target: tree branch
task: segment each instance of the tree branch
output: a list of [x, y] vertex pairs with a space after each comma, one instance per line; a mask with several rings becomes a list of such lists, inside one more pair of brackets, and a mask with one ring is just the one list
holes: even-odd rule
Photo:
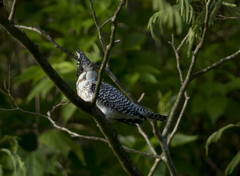
[[[117, 17], [119, 14], [122, 8], [125, 3], [126, 0], [121, 0], [118, 7], [113, 16], [111, 19], [112, 24], [111, 26], [111, 30], [110, 41], [106, 48], [106, 49], [105, 53], [104, 58], [99, 71], [98, 78], [96, 85], [95, 90], [91, 103], [94, 104], [95, 104], [96, 100], [98, 96], [102, 79], [103, 72], [107, 62], [108, 62], [108, 58], [110, 53], [110, 51], [114, 44], [114, 40], [116, 28], [116, 21]], [[99, 35], [100, 37], [100, 32]], [[90, 1], [91, 3], [91, 0]], [[93, 7], [92, 8], [93, 10]]]
[[23, 29], [25, 29], [37, 32], [38, 33], [44, 37], [51, 42], [54, 46], [68, 55], [76, 60], [78, 60], [77, 56], [73, 54], [64, 48], [57, 44], [55, 40], [51, 38], [47, 33], [46, 35], [46, 32], [41, 29], [37, 24], [35, 24], [36, 28], [32, 27], [29, 27], [21, 25], [15, 25], [15, 27]]
[[[37, 30], [37, 28], [29, 27], [21, 25], [15, 25], [15, 27], [29, 30], [34, 31], [38, 33], [50, 41], [55, 47], [64, 52], [68, 55], [76, 60], [77, 60], [77, 56], [76, 56], [56, 43], [57, 42], [53, 39], [47, 34], [46, 34], [39, 26]], [[130, 92], [121, 84], [115, 76], [110, 70], [109, 68], [105, 68], [104, 70], [105, 72], [112, 80], [121, 90], [123, 92], [124, 92], [127, 97], [133, 102], [137, 104], [138, 104], [137, 100], [132, 96]], [[100, 69], [100, 66], [95, 64], [94, 63], [94, 68]]]
[[157, 122], [155, 121], [150, 121], [151, 124], [153, 128], [153, 132], [154, 134], [157, 138], [160, 144], [162, 151], [162, 159], [166, 164], [168, 168], [171, 175], [172, 176], [178, 176], [177, 171], [172, 161], [169, 150], [165, 136], [164, 138], [159, 131], [157, 124]]
[[156, 159], [151, 169], [150, 170], [149, 174], [148, 175], [148, 176], [152, 176], [156, 170], [161, 160], [162, 159]]
[[224, 63], [233, 59], [240, 55], [240, 50], [238, 50], [238, 51], [231, 55], [226, 57], [215, 63], [211, 65], [206, 68], [196, 72], [191, 76], [191, 79], [193, 79], [213, 69], [219, 66]]
[[99, 39], [103, 48], [105, 54], [106, 50], [106, 46], [103, 39], [101, 29], [102, 26], [106, 24], [103, 24], [100, 28], [96, 14], [94, 9], [92, 0], [89, 0], [90, 4], [90, 6], [93, 16], [94, 21], [98, 31], [99, 37]]
[[109, 143], [110, 148], [111, 148], [121, 164], [125, 171], [130, 175], [135, 176], [142, 175], [140, 171], [136, 167], [131, 160], [121, 144], [118, 139], [116, 133], [110, 126], [108, 122], [100, 110], [95, 106], [91, 106], [77, 95], [62, 79], [55, 71], [44, 57], [39, 50], [38, 46], [33, 43], [26, 35], [26, 34], [18, 29], [7, 19], [0, 14], [0, 24], [27, 49], [31, 53], [33, 57], [36, 62], [46, 74], [50, 79], [67, 98], [77, 107], [81, 110], [92, 116], [97, 123], [101, 131]]
[[174, 117], [179, 106], [181, 102], [181, 100], [183, 96], [185, 91], [191, 80], [191, 76], [195, 65], [198, 54], [203, 44], [205, 39], [206, 33], [208, 26], [209, 14], [209, 10], [210, 4], [212, 0], [208, 0], [206, 6], [206, 13], [205, 17], [204, 26], [202, 37], [200, 42], [197, 46], [193, 53], [192, 59], [187, 75], [185, 80], [182, 85], [178, 94], [177, 100], [175, 102], [172, 109], [167, 123], [165, 127], [164, 126], [163, 135], [166, 138], [168, 135], [171, 127], [173, 123]]
[[16, 0], [13, 0], [12, 6], [10, 14], [8, 18], [9, 21], [13, 22], [14, 17], [16, 8]]

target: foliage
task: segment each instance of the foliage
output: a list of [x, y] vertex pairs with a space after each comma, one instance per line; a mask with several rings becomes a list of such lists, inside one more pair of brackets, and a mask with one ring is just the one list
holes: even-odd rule
[[[203, 23], [205, 1], [188, 1], [184, 0], [158, 1], [131, 0], [121, 13], [117, 21], [118, 26], [115, 37], [122, 42], [115, 45], [110, 54], [110, 68], [119, 81], [138, 99], [144, 91], [145, 95], [140, 104], [152, 111], [168, 115], [175, 100], [181, 84], [176, 66], [175, 56], [171, 47], [168, 43], [171, 39], [171, 34], [176, 32], [175, 41], [175, 46], [179, 45], [191, 25], [192, 29], [187, 45], [179, 51], [184, 78], [191, 59], [187, 57], [187, 51], [191, 52], [201, 35]], [[239, 134], [234, 127], [225, 132], [214, 146], [209, 148], [207, 160], [204, 152], [206, 140], [210, 134], [224, 126], [238, 122], [240, 117], [239, 109], [240, 105], [239, 92], [240, 88], [239, 67], [240, 61], [236, 59], [223, 65], [192, 81], [188, 88], [189, 100], [186, 111], [180, 124], [178, 131], [171, 144], [170, 149], [171, 155], [180, 175], [217, 175], [208, 163], [209, 159], [221, 170], [236, 176], [240, 173], [239, 167], [235, 167], [239, 159]], [[107, 144], [96, 141], [85, 140], [73, 137], [63, 132], [55, 130], [48, 120], [42, 117], [26, 114], [18, 111], [10, 112], [0, 111], [0, 140], [3, 141], [5, 135], [13, 136], [6, 147], [0, 146], [2, 156], [10, 163], [14, 160], [15, 165], [10, 165], [13, 173], [15, 168], [19, 168], [28, 175], [62, 175], [66, 172], [69, 176], [80, 175], [126, 175]], [[33, 27], [36, 23], [59, 44], [74, 54], [77, 47], [83, 50], [90, 60], [98, 63], [102, 60], [103, 52], [89, 6], [89, 1], [71, 0], [65, 1], [51, 0], [47, 1], [18, 1], [13, 23]], [[25, 110], [46, 114], [54, 106], [66, 98], [59, 92], [33, 60], [30, 55], [18, 42], [14, 40], [0, 26], [0, 75], [1, 79], [0, 86], [3, 90], [3, 82], [8, 80], [8, 64], [14, 51], [15, 56], [11, 65], [11, 93], [20, 107]], [[236, 17], [240, 14], [238, 1], [214, 1], [210, 11], [213, 24], [209, 28], [203, 49], [200, 53], [194, 71], [202, 69], [238, 50], [240, 36], [238, 19], [220, 20], [218, 14], [228, 17]], [[49, 62], [65, 81], [75, 90], [76, 72], [76, 61], [60, 51], [36, 32], [24, 30], [28, 37], [38, 44], [41, 51]], [[52, 113], [52, 118], [57, 124], [83, 135], [103, 137], [92, 118], [69, 104], [58, 108]], [[150, 149], [135, 127], [120, 123], [110, 124], [117, 132], [122, 143], [129, 147], [142, 151], [151, 153]], [[119, 2], [111, 0], [93, 0], [94, 7], [100, 24], [111, 17]], [[147, 175], [155, 160], [140, 155], [129, 153], [131, 158], [144, 175]], [[149, 137], [157, 152], [162, 153], [159, 144], [153, 134], [149, 123], [145, 122], [142, 127]], [[8, 108], [14, 106], [12, 101], [1, 93], [0, 98], [0, 108]], [[102, 28], [105, 43], [109, 42], [110, 22]], [[162, 162], [154, 175], [169, 175], [166, 167]], [[6, 8], [0, 7], [0, 13], [8, 16], [11, 4], [10, 0]], [[104, 74], [104, 81], [114, 85], [110, 78]], [[0, 162], [0, 173], [6, 171], [5, 166]], [[152, 40], [148, 27], [150, 28], [157, 41]], [[161, 131], [165, 123], [159, 122], [159, 127]], [[162, 36], [159, 29], [156, 25], [160, 26]], [[233, 162], [228, 161], [233, 157]]]
[[[154, 39], [158, 39], [156, 33], [154, 29], [154, 24], [159, 24], [159, 28], [162, 34], [163, 28], [163, 24], [168, 26], [168, 28], [173, 28], [174, 21], [176, 26], [177, 34], [181, 34], [182, 30], [182, 21], [188, 24], [192, 23], [192, 27], [189, 35], [188, 42], [188, 56], [190, 56], [194, 41], [195, 38], [200, 39], [206, 11], [205, 6], [206, 1], [202, 0], [203, 1], [195, 0], [177, 0], [175, 5], [171, 6], [169, 3], [164, 0], [153, 0], [153, 9], [159, 11], [155, 13], [150, 19], [148, 24], [148, 28], [149, 28]], [[227, 6], [232, 15], [236, 17], [240, 17], [240, 7], [239, 9], [235, 3], [228, 2], [221, 0], [211, 2], [210, 9], [211, 13], [209, 19], [209, 25], [213, 25], [220, 8], [222, 5]], [[199, 9], [200, 6], [203, 9]], [[195, 17], [195, 13], [197, 14]]]

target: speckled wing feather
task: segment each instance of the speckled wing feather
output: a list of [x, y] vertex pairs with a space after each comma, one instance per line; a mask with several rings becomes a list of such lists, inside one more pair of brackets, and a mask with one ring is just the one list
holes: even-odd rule
[[[142, 120], [146, 120], [146, 118], [158, 120], [166, 121], [168, 117], [159, 114], [148, 111], [133, 103], [124, 96], [119, 90], [112, 86], [106, 83], [102, 82], [100, 88], [99, 95], [97, 101], [97, 105], [99, 106], [103, 106], [107, 108], [109, 108], [109, 110], [114, 109], [122, 113], [140, 118], [141, 119], [125, 119], [124, 116], [120, 119], [115, 119], [115, 120], [130, 124], [135, 123], [141, 124]], [[92, 97], [94, 93], [96, 84], [96, 81], [91, 81], [93, 82], [88, 82], [88, 83], [85, 88], [86, 89], [91, 90], [91, 96], [89, 93], [87, 99], [91, 100]]]

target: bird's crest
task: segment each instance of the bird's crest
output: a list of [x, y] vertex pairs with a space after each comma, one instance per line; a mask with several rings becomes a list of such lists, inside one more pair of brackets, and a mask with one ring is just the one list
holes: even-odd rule
[[87, 58], [81, 50], [77, 49], [76, 53], [78, 57], [78, 64], [77, 62], [78, 66], [77, 77], [79, 77], [79, 76], [82, 72], [86, 71], [89, 66], [91, 65], [91, 61]]

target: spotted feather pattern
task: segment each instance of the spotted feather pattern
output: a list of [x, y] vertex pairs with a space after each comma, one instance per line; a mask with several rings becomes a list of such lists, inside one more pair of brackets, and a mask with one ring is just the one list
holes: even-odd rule
[[[102, 113], [105, 113], [108, 118], [111, 118], [116, 120], [119, 121], [130, 124], [135, 123], [141, 124], [143, 122], [140, 120], [146, 120], [146, 118], [164, 121], [168, 120], [167, 119], [167, 117], [159, 114], [148, 111], [137, 105], [133, 103], [122, 94], [119, 90], [112, 86], [106, 83], [102, 82], [100, 86], [99, 94], [96, 103], [100, 110], [105, 111]], [[91, 101], [95, 90], [96, 82], [97, 81], [90, 80], [92, 81], [88, 81], [81, 86], [79, 86], [78, 91], [79, 96], [83, 98], [86, 101]], [[122, 113], [122, 116], [117, 115], [117, 118], [113, 116], [118, 112]], [[131, 117], [126, 118], [126, 115], [128, 115]], [[108, 112], [110, 112], [110, 115], [108, 115]]]

